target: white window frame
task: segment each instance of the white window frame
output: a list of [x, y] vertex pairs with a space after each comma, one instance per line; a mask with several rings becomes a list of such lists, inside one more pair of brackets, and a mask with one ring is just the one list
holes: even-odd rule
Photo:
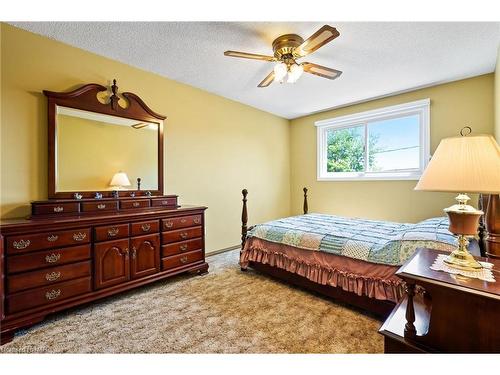
[[[418, 180], [425, 169], [430, 159], [430, 98], [421, 100], [377, 109], [349, 115], [314, 122], [317, 129], [317, 181], [336, 181], [340, 180], [349, 181], [372, 180]], [[388, 172], [327, 172], [327, 130], [346, 128], [357, 126], [364, 126], [365, 130], [365, 147], [368, 147], [366, 138], [368, 126], [368, 122], [378, 121], [407, 116], [416, 114], [419, 115], [420, 121], [420, 166], [418, 170], [413, 169], [408, 171]]]

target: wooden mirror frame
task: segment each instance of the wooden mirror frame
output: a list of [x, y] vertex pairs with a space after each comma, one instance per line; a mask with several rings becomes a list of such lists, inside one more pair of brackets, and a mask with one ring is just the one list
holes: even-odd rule
[[[167, 118], [150, 109], [138, 95], [130, 92], [121, 93], [128, 103], [125, 109], [118, 104], [119, 98], [117, 92], [116, 80], [114, 80], [108, 101], [104, 104], [97, 99], [98, 94], [108, 90], [108, 88], [99, 84], [88, 84], [69, 92], [55, 92], [44, 90], [44, 94], [48, 99], [48, 197], [52, 199], [73, 198], [75, 193], [80, 193], [85, 198], [94, 198], [96, 192], [101, 193], [103, 198], [112, 196], [112, 191], [80, 191], [56, 192], [56, 162], [57, 106], [61, 106], [103, 114], [117, 116], [137, 120], [143, 122], [152, 122], [158, 124], [158, 190], [149, 190], [153, 196], [163, 195], [163, 121]], [[120, 197], [129, 197], [130, 192], [135, 192], [137, 196], [145, 196], [147, 191], [137, 190], [119, 191]]]

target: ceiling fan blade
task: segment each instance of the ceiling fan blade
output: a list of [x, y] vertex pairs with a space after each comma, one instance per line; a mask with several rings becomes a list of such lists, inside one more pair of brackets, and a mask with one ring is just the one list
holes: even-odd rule
[[312, 63], [311, 63], [306, 62], [301, 64], [303, 67], [305, 72], [319, 76], [325, 78], [333, 80], [334, 79], [338, 78], [342, 73], [341, 71], [326, 67]]
[[253, 59], [267, 61], [276, 61], [276, 58], [272, 56], [263, 55], [250, 53], [234, 51], [225, 51], [224, 54], [225, 56], [241, 58]]
[[275, 74], [274, 71], [271, 71], [271, 72], [264, 80], [259, 83], [258, 87], [267, 87], [273, 82]]
[[333, 27], [328, 25], [324, 25], [310, 37], [294, 50], [294, 54], [298, 57], [302, 57], [307, 55], [315, 51], [324, 45], [328, 43], [339, 36], [341, 34]]

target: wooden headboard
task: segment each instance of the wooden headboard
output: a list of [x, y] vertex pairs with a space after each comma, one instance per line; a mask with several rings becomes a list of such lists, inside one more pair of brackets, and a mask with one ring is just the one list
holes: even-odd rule
[[483, 256], [500, 259], [500, 198], [499, 194], [480, 194], [478, 205], [479, 209], [483, 210], [485, 214], [480, 219], [480, 224], [478, 232], [479, 239], [479, 243], [481, 250], [481, 255]]

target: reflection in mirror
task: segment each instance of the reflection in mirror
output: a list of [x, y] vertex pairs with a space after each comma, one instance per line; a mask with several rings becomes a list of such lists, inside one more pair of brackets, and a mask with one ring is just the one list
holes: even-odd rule
[[111, 185], [112, 179], [119, 172], [125, 173], [130, 182], [130, 186], [118, 186], [124, 190], [137, 190], [137, 178], [141, 179], [141, 190], [158, 190], [158, 124], [58, 106], [56, 120], [56, 192], [81, 191], [94, 191], [113, 190], [117, 189], [117, 184]]

